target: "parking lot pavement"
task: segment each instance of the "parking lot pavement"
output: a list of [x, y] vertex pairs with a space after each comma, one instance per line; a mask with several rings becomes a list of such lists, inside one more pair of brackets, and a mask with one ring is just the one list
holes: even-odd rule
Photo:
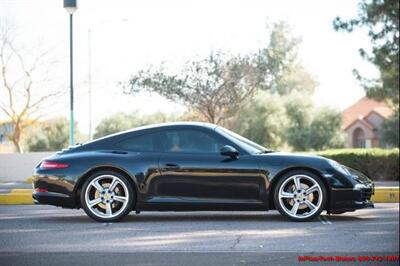
[[0, 194], [4, 193], [8, 193], [13, 189], [32, 189], [32, 185], [31, 183], [23, 182], [18, 182], [10, 181], [8, 182], [0, 182]]
[[374, 181], [375, 187], [399, 187], [399, 181]]
[[[84, 261], [85, 255], [95, 251], [98, 260], [110, 252], [116, 252], [142, 254], [140, 258], [136, 256], [137, 260], [148, 258], [157, 258], [169, 265], [162, 257], [167, 252], [178, 252], [175, 258], [190, 259], [191, 254], [211, 253], [215, 255], [202, 256], [206, 259], [211, 259], [218, 254], [225, 258], [225, 262], [235, 260], [239, 266], [241, 261], [246, 262], [246, 255], [254, 259], [258, 256], [261, 260], [281, 258], [280, 262], [284, 262], [286, 257], [289, 265], [301, 254], [326, 254], [335, 256], [350, 253], [354, 255], [367, 254], [371, 255], [388, 254], [399, 254], [399, 204], [376, 204], [376, 209], [366, 209], [340, 215], [324, 215], [312, 222], [298, 223], [287, 221], [275, 211], [266, 212], [144, 212], [137, 215], [132, 213], [120, 223], [97, 223], [88, 218], [82, 210], [70, 210], [47, 206], [28, 205], [12, 206], [0, 205], [0, 255], [5, 261], [22, 260], [21, 252], [31, 259], [35, 256], [44, 259], [39, 254], [58, 252], [73, 252]], [[124, 260], [119, 256], [111, 256], [116, 260]]]

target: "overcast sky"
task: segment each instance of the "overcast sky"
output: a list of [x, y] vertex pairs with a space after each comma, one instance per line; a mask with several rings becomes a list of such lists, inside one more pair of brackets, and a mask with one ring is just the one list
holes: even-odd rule
[[[294, 35], [302, 38], [299, 53], [302, 61], [306, 68], [320, 83], [313, 98], [318, 105], [329, 105], [342, 110], [365, 94], [352, 75], [352, 69], [356, 68], [371, 75], [377, 74], [375, 68], [360, 58], [358, 51], [359, 47], [369, 48], [370, 44], [365, 31], [357, 31], [351, 34], [335, 32], [332, 27], [332, 21], [337, 15], [348, 19], [357, 15], [357, 1], [347, 0], [323, 1], [319, 0], [298, 1], [266, 0], [261, 1], [251, 0], [236, 1], [232, 0], [193, 1], [185, 0], [145, 0], [141, 1], [105, 0], [78, 0], [78, 9], [74, 16], [74, 28], [76, 111], [76, 118], [79, 122], [82, 131], [87, 132], [88, 116], [88, 29], [91, 27], [92, 51], [93, 107], [94, 124], [113, 112], [139, 110], [145, 114], [157, 111], [175, 112], [182, 111], [182, 107], [166, 101], [159, 97], [142, 96], [138, 97], [123, 95], [119, 82], [127, 81], [130, 75], [140, 69], [163, 62], [168, 66], [178, 68], [187, 60], [205, 57], [212, 51], [221, 50], [234, 53], [245, 53], [265, 46], [268, 34], [266, 27], [267, 22], [284, 20], [292, 27]], [[1, 22], [7, 21], [18, 27], [18, 39], [26, 46], [39, 43], [42, 48], [53, 48], [53, 55], [58, 60], [57, 75], [58, 86], [68, 87], [68, 70], [69, 28], [67, 12], [62, 8], [62, 0], [0, 0], [0, 12]], [[61, 115], [68, 116], [68, 94], [53, 107], [52, 116]]]

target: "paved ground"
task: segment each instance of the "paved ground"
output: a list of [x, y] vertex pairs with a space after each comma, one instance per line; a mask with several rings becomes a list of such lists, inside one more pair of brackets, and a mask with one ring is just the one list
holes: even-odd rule
[[[120, 223], [107, 224], [94, 222], [84, 214], [83, 210], [69, 210], [48, 206], [25, 205], [15, 206], [0, 206], [0, 258], [2, 262], [31, 265], [34, 261], [39, 265], [52, 265], [56, 257], [59, 265], [70, 264], [72, 258], [91, 264], [96, 260], [97, 265], [128, 265], [134, 263], [156, 265], [199, 265], [221, 263], [232, 265], [263, 265], [268, 262], [277, 265], [292, 265], [297, 262], [298, 255], [333, 256], [346, 254], [350, 256], [367, 255], [399, 255], [399, 204], [377, 204], [375, 209], [367, 209], [340, 215], [324, 216], [312, 222], [298, 223], [286, 221], [275, 211], [267, 212], [202, 212], [170, 213], [144, 212], [138, 215], [132, 213]], [[73, 256], [66, 254], [54, 252], [72, 252]], [[121, 251], [124, 255], [110, 254]], [[165, 258], [173, 256], [173, 260]]]
[[399, 187], [399, 181], [374, 181], [375, 186], [378, 187], [392, 187], [394, 186]]
[[32, 189], [32, 184], [25, 182], [15, 182], [9, 181], [11, 182], [0, 182], [0, 194], [5, 193], [3, 194], [8, 193], [13, 189]]

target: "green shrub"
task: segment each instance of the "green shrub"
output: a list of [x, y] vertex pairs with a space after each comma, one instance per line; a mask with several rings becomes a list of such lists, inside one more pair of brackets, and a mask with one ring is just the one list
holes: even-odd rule
[[373, 180], [399, 180], [399, 149], [384, 149], [374, 148], [372, 149], [345, 149], [329, 150], [315, 153], [321, 156], [332, 159], [342, 164], [360, 171], [365, 174]]

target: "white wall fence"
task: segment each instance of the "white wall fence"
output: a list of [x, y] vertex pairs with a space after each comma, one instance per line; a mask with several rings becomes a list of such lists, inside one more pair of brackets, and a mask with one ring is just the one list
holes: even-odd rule
[[47, 157], [55, 152], [34, 152], [32, 153], [0, 153], [0, 181], [24, 181], [33, 174], [32, 173], [35, 166], [40, 162], [42, 158]]

